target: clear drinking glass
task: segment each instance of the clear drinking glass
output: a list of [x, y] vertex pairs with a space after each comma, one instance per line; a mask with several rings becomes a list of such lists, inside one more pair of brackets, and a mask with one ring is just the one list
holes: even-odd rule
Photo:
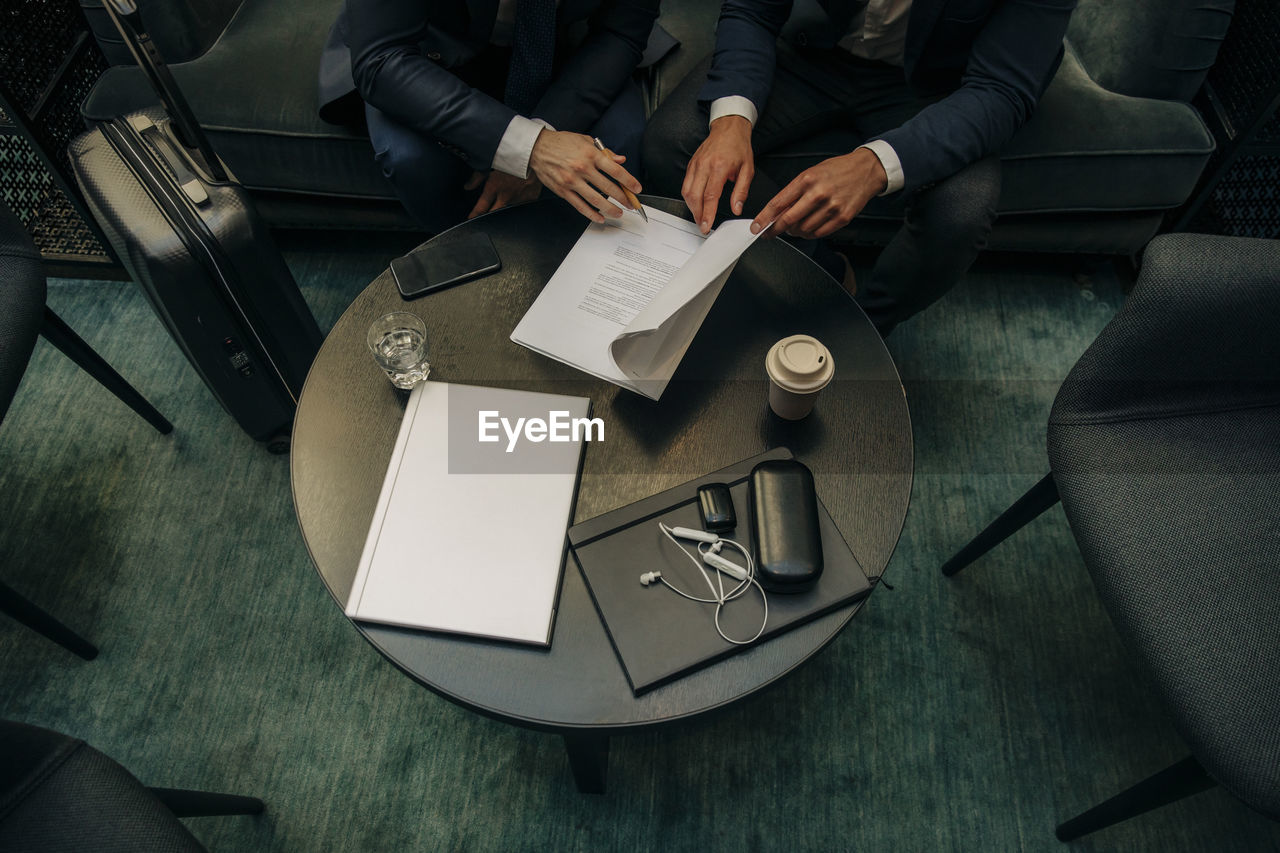
[[367, 336], [367, 344], [374, 358], [397, 388], [410, 389], [429, 375], [428, 346], [425, 326], [422, 320], [414, 314], [406, 312], [393, 312], [382, 317], [370, 326]]

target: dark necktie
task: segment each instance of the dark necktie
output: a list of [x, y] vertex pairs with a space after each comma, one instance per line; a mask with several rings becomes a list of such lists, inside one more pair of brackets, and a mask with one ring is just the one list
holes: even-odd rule
[[555, 41], [556, 0], [518, 0], [514, 22], [512, 57], [505, 90], [504, 102], [517, 112], [528, 116], [550, 84]]

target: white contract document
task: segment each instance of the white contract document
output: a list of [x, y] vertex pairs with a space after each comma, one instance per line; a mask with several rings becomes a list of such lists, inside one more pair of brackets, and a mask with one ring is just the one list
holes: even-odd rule
[[501, 415], [511, 420], [560, 413], [572, 418], [587, 417], [590, 404], [588, 398], [426, 381], [412, 389], [345, 612], [352, 619], [542, 645], [550, 644], [583, 445], [581, 439], [556, 443], [520, 441], [508, 452], [510, 436], [480, 443], [477, 414]]
[[511, 335], [511, 341], [655, 400], [659, 399], [741, 254], [757, 239], [749, 230], [750, 220], [728, 220], [704, 239], [695, 224], [647, 206], [648, 222], [636, 215], [588, 226]]

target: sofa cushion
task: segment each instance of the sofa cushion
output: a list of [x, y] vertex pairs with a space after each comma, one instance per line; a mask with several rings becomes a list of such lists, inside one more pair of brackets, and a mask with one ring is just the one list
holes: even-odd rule
[[1235, 0], [1080, 0], [1070, 22], [1068, 37], [1094, 80], [1111, 91], [1135, 96], [1190, 101], [1204, 80], [1215, 59], [1232, 17]]
[[1186, 103], [1128, 96], [1111, 92], [1094, 82], [1085, 72], [1070, 43], [1061, 66], [1034, 115], [1002, 151], [1008, 195], [1002, 199], [1001, 210], [1024, 212], [1099, 210], [1149, 210], [1177, 207], [1190, 195], [1214, 147], [1214, 140], [1198, 113]]
[[647, 109], [652, 113], [704, 57], [712, 52], [720, 5], [715, 2], [689, 2], [667, 2], [662, 4], [659, 23], [678, 43], [678, 48], [665, 57], [662, 62], [650, 68], [646, 80]]
[[[316, 74], [325, 37], [342, 0], [278, 0], [245, 3], [216, 43], [199, 59], [170, 66], [174, 76], [218, 153], [246, 186], [255, 189], [361, 198], [394, 199], [394, 193], [376, 165], [368, 139], [361, 131], [325, 123], [319, 118]], [[138, 109], [157, 101], [137, 67], [123, 66], [109, 69], [96, 84], [81, 110], [87, 119], [102, 120]]]
[[[200, 55], [212, 45], [244, 0], [184, 0], [178, 3], [171, 0], [139, 0], [138, 6], [148, 34], [166, 59], [171, 62], [183, 62]], [[132, 56], [103, 7], [103, 0], [79, 0], [79, 4], [94, 36], [110, 64], [132, 64]]]
[[[1063, 62], [1030, 121], [1017, 133], [1002, 153], [1005, 168], [1000, 213], [1034, 214], [1070, 212], [1163, 210], [1179, 206], [1190, 195], [1215, 143], [1197, 112], [1185, 103], [1126, 96], [1107, 91], [1090, 79], [1069, 44]], [[849, 131], [832, 131], [788, 147], [769, 159], [764, 168], [783, 182], [824, 157], [851, 150], [861, 141]], [[899, 216], [902, 202], [885, 199], [867, 210], [868, 215]]]

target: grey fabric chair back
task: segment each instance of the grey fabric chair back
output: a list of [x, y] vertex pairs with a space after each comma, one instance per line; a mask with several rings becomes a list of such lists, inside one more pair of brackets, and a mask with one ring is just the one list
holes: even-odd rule
[[1051, 422], [1113, 422], [1280, 404], [1280, 241], [1195, 234], [1168, 234], [1153, 239], [1144, 256], [1140, 285], [1069, 373], [1055, 399]]
[[1159, 236], [1147, 248], [1137, 284], [1125, 304], [1072, 369], [1053, 404], [1047, 434], [1048, 455], [1062, 505], [1101, 600], [1140, 671], [1148, 678], [1202, 767], [1225, 789], [1261, 813], [1280, 820], [1280, 547], [1280, 298], [1280, 241], [1179, 233]]
[[1068, 40], [1092, 78], [1105, 89], [1131, 96], [1187, 101], [1196, 93], [1213, 63], [1232, 17], [1236, 0], [1080, 0], [1069, 27]]

